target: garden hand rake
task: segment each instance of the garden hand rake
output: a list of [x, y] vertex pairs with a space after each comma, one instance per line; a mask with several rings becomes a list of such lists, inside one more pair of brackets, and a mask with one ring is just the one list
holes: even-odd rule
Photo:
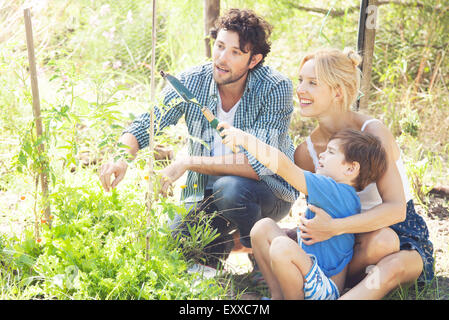
[[216, 129], [219, 133], [223, 130], [223, 128], [217, 129], [217, 126], [219, 122], [217, 118], [214, 116], [210, 110], [200, 104], [192, 93], [175, 77], [163, 71], [160, 71], [161, 76], [168, 81], [168, 82], [176, 92], [184, 101], [188, 103], [192, 103], [200, 107], [203, 114], [209, 122], [212, 128]]
[[[192, 93], [175, 77], [163, 71], [160, 71], [161, 76], [168, 81], [168, 82], [175, 91], [184, 101], [188, 103], [192, 103], [200, 107], [203, 114], [210, 124], [213, 129], [217, 130], [221, 138], [224, 139], [220, 134], [223, 128], [216, 129], [220, 121], [215, 117], [209, 109], [201, 105]], [[238, 147], [231, 150], [235, 153], [238, 153]]]

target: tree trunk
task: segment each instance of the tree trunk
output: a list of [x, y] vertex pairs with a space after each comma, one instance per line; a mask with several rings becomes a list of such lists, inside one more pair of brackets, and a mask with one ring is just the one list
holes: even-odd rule
[[363, 59], [360, 67], [362, 75], [360, 90], [362, 95], [357, 102], [357, 111], [361, 108], [367, 108], [368, 104], [370, 87], [372, 63], [373, 57], [375, 38], [377, 23], [377, 14], [378, 7], [377, 0], [362, 0], [360, 11], [359, 25], [358, 44], [358, 51], [361, 55]]
[[220, 12], [220, 0], [204, 0], [204, 8], [205, 30], [205, 51], [206, 57], [211, 58], [211, 49], [210, 34], [210, 30], [214, 25], [219, 16]]

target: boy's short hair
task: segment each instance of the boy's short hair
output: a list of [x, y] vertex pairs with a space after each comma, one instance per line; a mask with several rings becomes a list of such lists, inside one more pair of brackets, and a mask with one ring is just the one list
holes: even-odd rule
[[354, 181], [354, 186], [357, 191], [361, 191], [369, 184], [378, 180], [383, 175], [387, 168], [387, 156], [382, 144], [378, 138], [370, 133], [358, 131], [351, 129], [345, 129], [334, 134], [329, 140], [340, 139], [340, 151], [344, 154], [346, 163], [355, 161], [360, 164], [359, 174]]
[[220, 17], [215, 24], [215, 27], [210, 32], [211, 38], [216, 39], [219, 30], [222, 29], [236, 32], [239, 36], [240, 51], [247, 53], [247, 46], [249, 43], [249, 49], [251, 52], [251, 56], [258, 54], [262, 54], [263, 57], [257, 65], [263, 65], [264, 59], [271, 50], [271, 44], [268, 40], [269, 36], [271, 35], [272, 27], [267, 21], [255, 14], [252, 10], [246, 9], [230, 9], [227, 13]]

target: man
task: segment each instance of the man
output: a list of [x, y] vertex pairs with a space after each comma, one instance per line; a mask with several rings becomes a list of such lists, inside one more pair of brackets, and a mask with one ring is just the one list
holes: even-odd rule
[[[160, 130], [169, 125], [175, 125], [184, 114], [189, 133], [193, 138], [189, 144], [189, 157], [175, 161], [160, 172], [162, 179], [160, 193], [165, 194], [169, 186], [187, 171], [186, 187], [181, 194], [187, 208], [193, 208], [189, 214], [194, 215], [200, 210], [219, 213], [212, 223], [222, 236], [210, 245], [209, 253], [219, 253], [207, 261], [209, 265], [218, 262], [217, 258], [226, 258], [232, 247], [232, 237], [228, 234], [237, 229], [242, 244], [247, 248], [251, 246], [249, 234], [253, 224], [263, 217], [270, 217], [276, 221], [285, 217], [298, 195], [294, 188], [262, 165], [246, 151], [234, 153], [221, 143], [221, 137], [212, 129], [197, 106], [181, 102], [164, 114], [156, 107], [155, 114]], [[291, 82], [281, 74], [262, 64], [270, 49], [268, 38], [271, 33], [271, 25], [250, 10], [231, 9], [217, 21], [216, 28], [210, 32], [215, 41], [213, 49], [213, 61], [193, 68], [181, 74], [178, 78], [193, 94], [202, 105], [207, 106], [217, 118], [254, 135], [266, 143], [278, 148], [293, 160], [294, 148], [287, 132], [293, 110]], [[130, 147], [127, 151], [134, 157], [138, 150], [148, 145], [149, 114], [143, 114], [131, 124], [119, 140]], [[127, 167], [125, 160], [106, 164], [101, 167], [100, 179], [106, 191], [116, 186], [124, 177]], [[179, 97], [168, 85], [163, 91], [165, 106]], [[178, 217], [174, 224], [183, 229]], [[197, 140], [206, 142], [208, 148]], [[110, 182], [112, 173], [116, 179]]]

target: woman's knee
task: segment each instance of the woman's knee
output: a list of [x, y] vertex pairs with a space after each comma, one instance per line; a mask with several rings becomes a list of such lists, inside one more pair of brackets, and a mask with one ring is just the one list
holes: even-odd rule
[[384, 228], [365, 235], [360, 238], [360, 243], [358, 244], [359, 248], [356, 248], [356, 252], [360, 251], [369, 258], [372, 264], [374, 259], [378, 261], [381, 259], [391, 254], [399, 251], [399, 245], [400, 247], [399, 239], [396, 233], [390, 228]]
[[377, 265], [377, 269], [375, 266], [371, 272], [379, 272], [383, 275], [380, 279], [381, 282], [380, 285], [389, 289], [392, 289], [400, 285], [405, 274], [406, 270], [406, 266], [400, 257], [394, 256], [395, 255], [386, 258]]
[[380, 285], [390, 289], [392, 289], [402, 284], [409, 283], [417, 279], [422, 271], [422, 261], [418, 253], [413, 250], [404, 250], [391, 255], [381, 260], [377, 265], [373, 267], [370, 273], [379, 272], [381, 281]]

